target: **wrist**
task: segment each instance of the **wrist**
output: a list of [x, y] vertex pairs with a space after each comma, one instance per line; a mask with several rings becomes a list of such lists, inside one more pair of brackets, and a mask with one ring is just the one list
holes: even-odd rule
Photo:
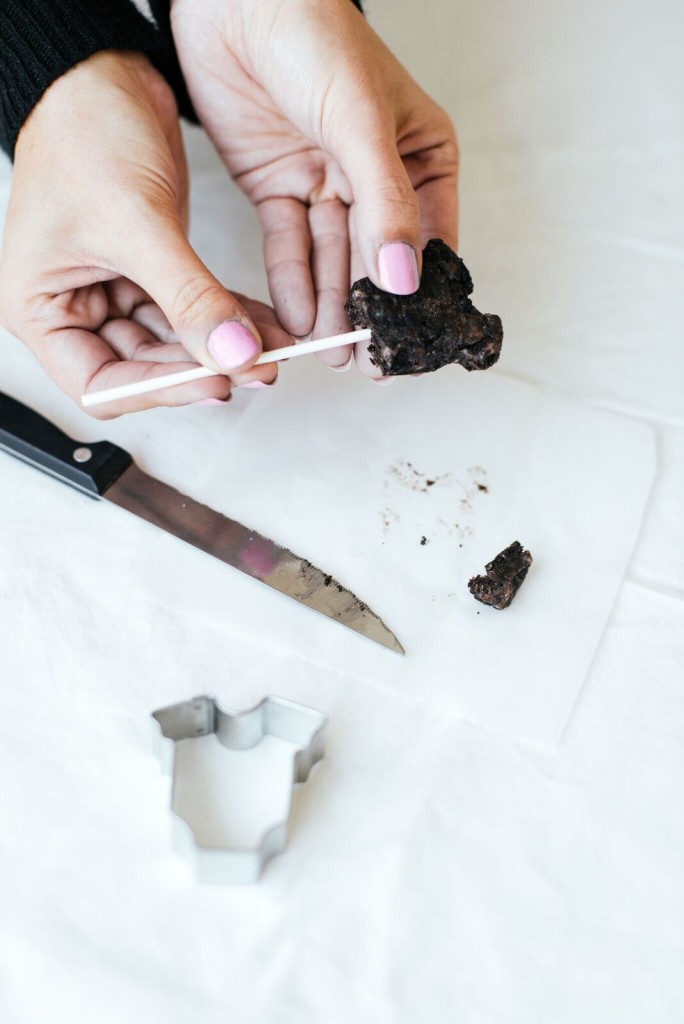
[[72, 68], [99, 52], [106, 50], [129, 50], [152, 54], [160, 45], [159, 33], [154, 25], [139, 13], [135, 5], [127, 0], [52, 0], [48, 3], [30, 3], [0, 4], [0, 46], [3, 56], [0, 66], [0, 94], [6, 97], [0, 107], [0, 145], [12, 156], [19, 132], [31, 112], [49, 87]]
[[65, 125], [71, 122], [78, 124], [81, 118], [90, 118], [98, 103], [107, 99], [106, 91], [113, 86], [124, 86], [131, 91], [143, 93], [151, 76], [158, 75], [149, 60], [144, 54], [117, 50], [102, 50], [88, 57], [67, 70], [47, 87], [27, 117], [18, 133], [15, 152], [15, 160], [29, 139], [47, 127], [63, 135]]

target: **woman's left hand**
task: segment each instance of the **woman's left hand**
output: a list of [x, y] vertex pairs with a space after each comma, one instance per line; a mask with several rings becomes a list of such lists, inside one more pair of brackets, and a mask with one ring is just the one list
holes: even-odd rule
[[[282, 326], [293, 335], [321, 337], [350, 330], [343, 307], [353, 280], [366, 275], [387, 291], [405, 295], [418, 289], [421, 250], [427, 238], [438, 236], [457, 248], [457, 149], [454, 129], [446, 113], [417, 85], [348, 0], [200, 0], [172, 0], [173, 33], [189, 91], [199, 117], [232, 176], [257, 208], [264, 236], [265, 261], [273, 304]], [[351, 346], [321, 354], [330, 366], [341, 367], [350, 362]], [[361, 369], [373, 378], [379, 375], [365, 351], [356, 354]]]

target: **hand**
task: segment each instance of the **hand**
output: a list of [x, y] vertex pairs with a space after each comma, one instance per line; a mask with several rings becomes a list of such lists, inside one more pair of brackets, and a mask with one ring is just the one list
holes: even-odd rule
[[104, 418], [157, 405], [178, 405], [210, 399], [227, 400], [232, 384], [274, 380], [274, 365], [248, 370], [262, 348], [291, 344], [269, 307], [229, 293], [207, 270], [189, 244], [186, 234], [188, 180], [175, 100], [167, 84], [142, 55], [106, 52], [92, 56], [52, 84], [27, 120], [19, 135], [0, 269], [0, 317], [7, 328], [27, 343], [50, 375], [76, 402], [85, 393], [132, 382], [178, 369], [190, 369], [198, 362], [231, 375], [211, 378], [98, 407], [96, 414]]
[[[264, 236], [265, 260], [273, 306], [284, 329], [297, 336], [326, 336], [350, 329], [343, 308], [352, 281], [366, 274], [384, 290], [407, 294], [418, 289], [421, 247], [429, 237], [439, 236], [456, 249], [458, 155], [454, 130], [447, 115], [415, 83], [348, 0], [172, 0], [172, 23], [176, 46], [195, 108], [231, 175], [257, 207]], [[337, 367], [349, 361], [351, 348], [328, 351], [321, 358]], [[365, 351], [356, 358], [368, 375], [379, 376]]]

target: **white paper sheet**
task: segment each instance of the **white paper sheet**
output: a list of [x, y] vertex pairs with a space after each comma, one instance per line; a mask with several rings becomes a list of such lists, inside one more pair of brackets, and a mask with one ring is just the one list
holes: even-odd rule
[[[399, 657], [167, 538], [156, 539], [141, 574], [150, 595], [173, 610], [224, 624], [227, 637], [256, 636], [309, 662], [313, 678], [319, 666], [333, 668], [410, 698], [429, 701], [442, 710], [545, 746], [558, 741], [590, 663], [636, 539], [655, 467], [654, 440], [649, 427], [574, 404], [497, 373], [467, 374], [458, 368], [380, 388], [353, 374], [336, 376], [311, 360], [286, 366], [276, 389], [252, 397], [238, 422], [226, 420], [225, 444], [203, 453], [192, 482], [191, 495], [270, 536], [324, 569], [368, 603], [400, 638], [407, 655]], [[502, 613], [473, 600], [466, 581], [515, 538], [531, 550], [535, 561], [514, 603]], [[189, 486], [181, 472], [172, 483]]]

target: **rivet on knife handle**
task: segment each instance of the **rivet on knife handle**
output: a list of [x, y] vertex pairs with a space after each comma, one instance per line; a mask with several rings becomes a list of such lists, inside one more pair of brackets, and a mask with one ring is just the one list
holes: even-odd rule
[[109, 442], [84, 443], [72, 439], [44, 417], [0, 391], [0, 448], [24, 461], [93, 497], [101, 497], [108, 488], [132, 463], [132, 458], [126, 451]]

